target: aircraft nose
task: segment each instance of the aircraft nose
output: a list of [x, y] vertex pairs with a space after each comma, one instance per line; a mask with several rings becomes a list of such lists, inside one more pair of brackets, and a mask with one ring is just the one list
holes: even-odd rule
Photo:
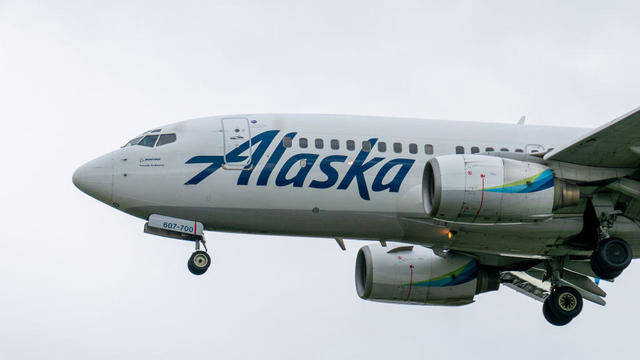
[[111, 205], [112, 201], [113, 187], [113, 158], [112, 154], [108, 154], [88, 162], [77, 169], [74, 173], [72, 179], [75, 186], [82, 191], [90, 196], [107, 204]]

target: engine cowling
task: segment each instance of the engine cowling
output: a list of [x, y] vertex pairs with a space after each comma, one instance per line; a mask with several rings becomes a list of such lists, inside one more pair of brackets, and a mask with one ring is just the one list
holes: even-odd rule
[[497, 271], [493, 271], [478, 265], [476, 261], [469, 257], [450, 253], [440, 256], [434, 254], [432, 250], [418, 246], [405, 246], [397, 247], [388, 251], [384, 248], [365, 246], [359, 250], [356, 261], [355, 277], [357, 293], [362, 299], [385, 302], [430, 305], [463, 305], [473, 302], [474, 295], [483, 292], [497, 290], [499, 286], [499, 276]]
[[426, 164], [423, 176], [423, 202], [425, 210], [431, 217], [449, 221], [477, 223], [505, 223], [538, 221], [551, 217], [555, 209], [579, 204], [580, 195], [578, 186], [555, 178], [551, 169], [542, 164], [484, 155], [446, 155], [433, 158]]

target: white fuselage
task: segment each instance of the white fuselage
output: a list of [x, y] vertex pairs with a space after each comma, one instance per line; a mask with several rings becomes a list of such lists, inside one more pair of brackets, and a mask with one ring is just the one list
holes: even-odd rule
[[[86, 192], [104, 202], [132, 215], [146, 219], [151, 213], [201, 221], [208, 230], [255, 233], [400, 241], [497, 254], [546, 254], [547, 246], [580, 231], [582, 224], [581, 216], [557, 218], [539, 223], [495, 226], [448, 224], [428, 218], [422, 202], [422, 177], [426, 162], [434, 156], [479, 150], [539, 152], [561, 145], [585, 133], [587, 129], [449, 121], [335, 115], [236, 115], [195, 119], [162, 127], [157, 134], [176, 134], [176, 141], [157, 147], [127, 146], [84, 165], [74, 176], [74, 182]], [[625, 221], [618, 221], [617, 228], [629, 242], [637, 241], [637, 226]], [[363, 141], [370, 141], [371, 151], [363, 151]], [[448, 234], [454, 228], [457, 234], [449, 240]]]

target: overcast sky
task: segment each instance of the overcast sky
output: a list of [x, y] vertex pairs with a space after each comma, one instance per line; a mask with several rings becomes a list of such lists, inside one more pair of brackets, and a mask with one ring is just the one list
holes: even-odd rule
[[222, 359], [295, 359], [506, 358], [615, 358], [630, 354], [637, 342], [640, 267], [634, 263], [614, 284], [602, 284], [608, 295], [606, 308], [586, 302], [582, 314], [564, 329], [550, 326], [542, 317], [541, 304], [506, 288], [476, 297], [476, 304], [455, 308], [391, 305], [362, 301], [356, 295], [353, 272], [356, 252], [365, 242], [347, 241], [348, 252], [341, 252], [333, 240], [207, 233], [214, 265], [204, 277], [192, 277], [185, 265], [193, 244], [143, 234], [143, 221], [119, 212], [83, 194], [72, 185], [71, 174], [81, 164], [118, 147], [138, 133], [167, 123], [207, 115], [262, 112], [346, 113], [514, 123], [524, 114], [528, 123], [595, 127], [640, 105], [640, 3], [633, 1], [262, 1], [152, 2], [144, 1], [56, 1], [0, 0], [0, 118], [2, 125], [0, 276], [0, 357], [4, 359], [185, 359], [199, 357]]

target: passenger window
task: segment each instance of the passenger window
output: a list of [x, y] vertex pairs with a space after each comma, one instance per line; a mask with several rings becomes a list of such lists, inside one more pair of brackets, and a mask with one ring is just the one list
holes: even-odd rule
[[340, 149], [339, 148], [339, 141], [336, 139], [332, 139], [330, 143], [331, 147], [331, 149], [336, 150]]
[[508, 152], [510, 150], [507, 148], [501, 148], [500, 151], [504, 152]]
[[387, 146], [386, 148], [386, 143], [384, 142], [378, 142], [377, 147], [379, 152], [386, 152]]
[[355, 142], [352, 140], [347, 140], [346, 144], [347, 150], [348, 150], [352, 151], [355, 150]]
[[159, 138], [157, 143], [156, 146], [160, 146], [171, 143], [175, 142], [177, 139], [176, 134], [161, 134]]
[[362, 147], [363, 151], [368, 152], [372, 151], [371, 150], [371, 143], [367, 140], [362, 142]]
[[306, 138], [300, 138], [299, 141], [299, 147], [302, 148], [307, 148], [308, 146], [308, 139]]
[[465, 150], [463, 146], [456, 146], [456, 154], [464, 154], [465, 152]]
[[490, 152], [494, 151], [494, 148], [492, 147], [486, 147], [485, 150], [486, 152]]
[[143, 137], [138, 137], [131, 140], [126, 144], [122, 147], [134, 146], [132, 145], [137, 145], [142, 138]]
[[323, 139], [317, 138], [315, 140], [315, 147], [318, 149], [323, 149], [324, 145]]
[[474, 154], [479, 152], [480, 151], [479, 148], [480, 147], [474, 146], [471, 149], [471, 153]]
[[524, 152], [523, 149], [518, 148], [514, 150], [516, 151], [515, 152], [523, 153]]
[[159, 136], [157, 135], [147, 135], [137, 144], [139, 145], [149, 147], [154, 147], [155, 143]]
[[434, 153], [434, 149], [433, 145], [429, 144], [425, 144], [425, 153], [429, 155], [430, 155]]
[[292, 138], [287, 136], [285, 136], [282, 141], [285, 148], [289, 148], [292, 147]]
[[419, 151], [418, 150], [417, 144], [413, 143], [410, 143], [409, 146], [409, 151], [411, 154], [415, 154]]
[[399, 153], [402, 152], [402, 144], [400, 143], [394, 143], [393, 145], [393, 149], [395, 153]]

